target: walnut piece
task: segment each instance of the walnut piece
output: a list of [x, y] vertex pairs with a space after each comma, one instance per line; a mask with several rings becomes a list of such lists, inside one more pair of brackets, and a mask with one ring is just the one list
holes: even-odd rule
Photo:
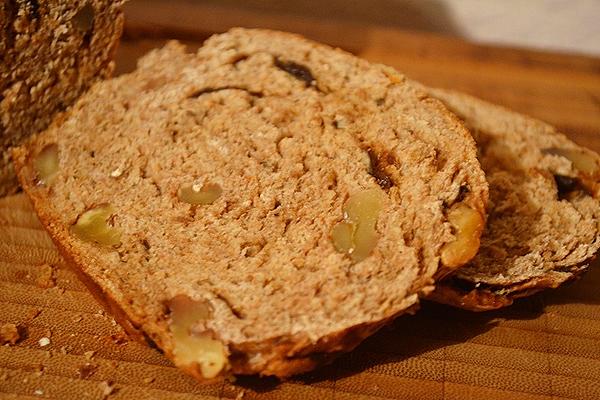
[[117, 246], [121, 243], [120, 238], [121, 234], [118, 229], [111, 225], [110, 221], [111, 217], [114, 213], [114, 209], [110, 204], [106, 204], [88, 210], [81, 214], [75, 224], [71, 228], [71, 233], [82, 240], [108, 246]]
[[599, 167], [594, 157], [583, 150], [572, 149], [568, 149], [552, 147], [544, 150], [545, 153], [560, 156], [568, 159], [572, 164], [574, 168], [581, 172], [585, 174], [592, 175], [598, 172]]
[[7, 323], [0, 326], [0, 345], [8, 344], [11, 345], [15, 345], [21, 338], [17, 325], [11, 323]]
[[181, 186], [178, 192], [178, 196], [181, 201], [194, 205], [207, 205], [211, 204], [221, 196], [222, 190], [220, 186], [216, 184], [206, 184], [201, 187], [198, 185], [185, 185]]
[[455, 230], [455, 240], [444, 245], [441, 252], [441, 261], [444, 266], [452, 268], [456, 268], [463, 265], [473, 258], [478, 251], [480, 243], [480, 238], [484, 225], [483, 217], [476, 211], [465, 204], [461, 202], [453, 205], [449, 212], [447, 217], [449, 222]]
[[378, 237], [375, 229], [377, 220], [383, 206], [383, 194], [380, 188], [374, 188], [356, 193], [349, 198], [344, 207], [344, 221], [335, 224], [331, 232], [331, 236], [333, 244], [337, 251], [348, 254], [355, 263], [368, 257], [376, 245]]
[[33, 162], [33, 166], [37, 176], [36, 177], [39, 184], [46, 185], [51, 185], [59, 169], [58, 146], [57, 144], [51, 144], [44, 147], [35, 158]]
[[220, 341], [213, 339], [207, 331], [202, 328], [202, 323], [211, 318], [212, 311], [207, 303], [193, 300], [184, 295], [177, 295], [168, 303], [171, 311], [171, 318], [170, 327], [174, 343], [173, 354], [178, 362], [184, 365], [197, 365], [204, 379], [211, 379], [216, 377], [228, 366], [227, 355], [224, 345]]
[[393, 84], [397, 84], [401, 83], [405, 81], [405, 77], [391, 67], [386, 67], [383, 72], [390, 80]]

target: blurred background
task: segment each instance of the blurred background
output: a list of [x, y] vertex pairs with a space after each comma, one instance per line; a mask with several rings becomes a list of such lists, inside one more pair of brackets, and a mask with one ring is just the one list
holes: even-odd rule
[[162, 46], [167, 39], [177, 39], [185, 43], [190, 51], [199, 47], [204, 39], [217, 32], [223, 32], [235, 26], [268, 28], [299, 33], [311, 39], [341, 48], [374, 62], [390, 65], [409, 77], [431, 86], [459, 90], [544, 120], [566, 132], [578, 143], [600, 151], [600, 143], [597, 139], [600, 129], [600, 0], [130, 0], [127, 4], [125, 34], [117, 55], [117, 74], [134, 70], [138, 58], [151, 49]]
[[[358, 26], [375, 26], [406, 30], [439, 33], [467, 39], [476, 42], [600, 56], [600, 0], [131, 0], [128, 8], [135, 9], [137, 17], [144, 13], [143, 8], [147, 8], [146, 18], [154, 19], [156, 23], [166, 25], [178, 24], [195, 30], [199, 24], [204, 24], [209, 31], [222, 26], [239, 24], [260, 26], [271, 25], [269, 17], [279, 20], [287, 18], [291, 21], [290, 30], [294, 30], [294, 23], [333, 23], [338, 22]], [[286, 26], [271, 26], [282, 29]], [[188, 11], [194, 8], [198, 13]]]

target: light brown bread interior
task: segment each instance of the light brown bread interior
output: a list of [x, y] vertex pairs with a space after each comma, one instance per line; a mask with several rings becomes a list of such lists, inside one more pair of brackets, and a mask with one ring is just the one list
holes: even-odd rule
[[[348, 351], [384, 324], [417, 304], [419, 295], [431, 291], [435, 275], [449, 269], [440, 264], [441, 248], [457, 239], [446, 214], [458, 202], [484, 216], [488, 186], [476, 158], [475, 143], [459, 121], [436, 100], [429, 97], [389, 67], [370, 64], [348, 54], [289, 34], [258, 30], [236, 29], [210, 38], [197, 54], [186, 54], [182, 46], [174, 42], [145, 56], [134, 73], [95, 85], [76, 105], [50, 128], [14, 152], [18, 175], [45, 227], [66, 256], [138, 330], [149, 336], [175, 363], [202, 380], [202, 369], [177, 357], [172, 315], [177, 299], [204, 304], [210, 315], [194, 325], [194, 333], [207, 335], [223, 344], [228, 360], [220, 375], [231, 373], [287, 376], [309, 369], [343, 351]], [[333, 247], [331, 230], [344, 219], [344, 208], [352, 198], [367, 191], [379, 194], [382, 204], [375, 223], [376, 242], [369, 256], [358, 262]], [[120, 234], [119, 245], [104, 246], [78, 239], [71, 230], [87, 210], [111, 205], [110, 223]], [[41, 184], [34, 165], [41, 152], [56, 143], [58, 151], [58, 171], [51, 184]], [[182, 186], [217, 187], [223, 192], [211, 204], [191, 205], [181, 200]]]
[[14, 192], [17, 188], [17, 182], [9, 158], [9, 147], [18, 144], [24, 138], [45, 128], [57, 112], [63, 111], [69, 106], [95, 81], [109, 76], [113, 70], [112, 57], [122, 30], [123, 16], [120, 8], [124, 1], [93, 0], [86, 1], [78, 0], [21, 1], [5, 0], [0, 3], [0, 196]]
[[554, 288], [567, 281], [576, 277], [586, 270], [600, 248], [600, 158], [597, 154], [574, 143], [550, 125], [461, 93], [430, 88], [429, 93], [442, 101], [463, 120], [470, 129], [478, 145], [480, 160], [490, 187], [489, 214], [479, 253], [468, 265], [460, 269], [450, 278], [439, 285], [432, 299], [470, 309], [483, 310], [497, 308], [511, 304], [514, 298], [526, 296], [546, 288]]

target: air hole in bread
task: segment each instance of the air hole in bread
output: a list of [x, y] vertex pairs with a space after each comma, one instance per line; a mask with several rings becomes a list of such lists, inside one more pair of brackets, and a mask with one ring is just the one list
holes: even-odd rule
[[83, 43], [88, 44], [90, 43], [93, 30], [95, 11], [91, 3], [87, 3], [73, 16], [72, 22], [76, 29], [83, 33]]
[[247, 258], [254, 257], [264, 248], [265, 244], [266, 243], [262, 240], [254, 243], [244, 243], [241, 247], [241, 254], [245, 257]]
[[394, 157], [388, 153], [376, 153], [373, 149], [369, 148], [367, 151], [369, 158], [370, 163], [369, 174], [374, 177], [377, 183], [382, 189], [387, 190], [394, 185], [393, 181], [386, 171], [386, 167], [390, 165], [394, 165], [395, 161]]
[[213, 93], [226, 90], [237, 90], [244, 91], [254, 97], [262, 98], [265, 95], [261, 92], [253, 91], [248, 89], [248, 88], [236, 86], [224, 86], [222, 87], [209, 87], [198, 90], [189, 95], [188, 98], [197, 98], [205, 94]]
[[470, 191], [469, 187], [466, 185], [464, 184], [460, 186], [459, 191], [459, 192], [455, 201], [458, 202], [460, 202], [464, 200], [466, 196]]
[[554, 180], [556, 184], [557, 190], [557, 196], [559, 200], [569, 200], [573, 192], [577, 191], [582, 189], [579, 180], [576, 178], [558, 174], [554, 174]]
[[140, 243], [141, 243], [143, 247], [146, 254], [145, 254], [144, 258], [146, 262], [150, 261], [150, 252], [151, 246], [148, 240], [147, 239], [143, 239]]
[[235, 55], [230, 62], [232, 62], [230, 63], [236, 67], [237, 67], [239, 63], [248, 59], [249, 57], [249, 55], [242, 53]]
[[39, 2], [36, 0], [27, 0], [26, 2], [29, 15], [31, 19], [39, 19], [40, 17], [39, 9], [40, 7]]
[[292, 221], [291, 219], [286, 219], [284, 223], [284, 229], [283, 234], [286, 234], [289, 228]]
[[349, 120], [348, 116], [338, 114], [334, 116], [334, 119], [332, 123], [335, 128], [338, 129], [342, 129], [347, 128], [349, 124], [353, 122], [354, 121]]
[[328, 190], [332, 190], [336, 188], [337, 188], [338, 182], [338, 180], [337, 175], [333, 175], [330, 182], [327, 187]]
[[[5, 3], [6, 20], [9, 22], [5, 24], [5, 32], [3, 32], [6, 41], [5, 45], [7, 50], [14, 48], [14, 43], [16, 35], [15, 24], [13, 23], [16, 19], [18, 15], [19, 6], [16, 0], [10, 0]], [[9, 60], [4, 60], [5, 54], [2, 54], [3, 60], [5, 63]]]
[[272, 208], [273, 211], [277, 210], [281, 205], [281, 202], [279, 200], [275, 200], [275, 202]]

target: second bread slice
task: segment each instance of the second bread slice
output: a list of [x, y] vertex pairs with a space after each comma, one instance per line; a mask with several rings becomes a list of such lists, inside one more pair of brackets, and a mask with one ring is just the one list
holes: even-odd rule
[[440, 99], [465, 122], [472, 132], [479, 147], [480, 159], [490, 186], [490, 211], [479, 254], [467, 265], [439, 285], [430, 298], [464, 308], [481, 311], [510, 305], [515, 298], [527, 296], [547, 288], [555, 288], [567, 281], [577, 277], [587, 270], [600, 248], [600, 157], [594, 152], [577, 145], [548, 124], [461, 93], [433, 88], [430, 93]]

